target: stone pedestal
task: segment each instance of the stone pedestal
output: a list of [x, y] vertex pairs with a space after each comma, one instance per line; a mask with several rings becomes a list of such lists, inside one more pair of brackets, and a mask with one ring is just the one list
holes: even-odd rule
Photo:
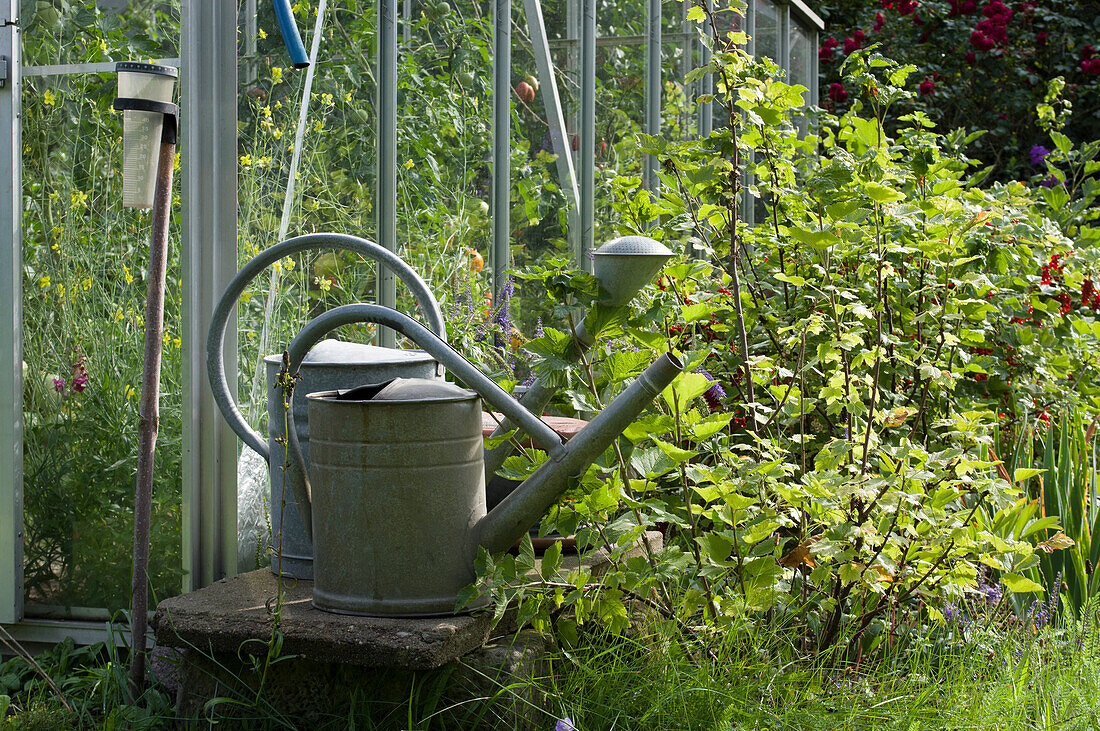
[[[312, 582], [284, 578], [277, 650], [272, 644], [274, 605], [279, 590], [278, 579], [267, 568], [225, 579], [192, 593], [165, 600], [158, 606], [153, 623], [159, 654], [170, 648], [178, 651], [172, 673], [178, 683], [178, 707], [182, 718], [218, 719], [222, 727], [252, 728], [261, 723], [257, 716], [290, 718], [295, 725], [347, 727], [346, 720], [361, 712], [366, 728], [391, 716], [407, 725], [410, 707], [417, 718], [439, 713], [443, 728], [490, 729], [553, 728], [554, 718], [546, 707], [543, 688], [550, 671], [545, 641], [533, 632], [516, 632], [505, 619], [490, 638], [490, 613], [435, 618], [377, 618], [336, 614], [316, 610], [311, 604]], [[605, 555], [599, 553], [583, 562], [596, 576], [609, 568]], [[565, 556], [562, 573], [578, 566], [577, 556]], [[655, 550], [660, 547], [660, 533], [646, 534]], [[157, 659], [161, 667], [168, 661], [163, 654]], [[631, 552], [641, 554], [640, 544]]]

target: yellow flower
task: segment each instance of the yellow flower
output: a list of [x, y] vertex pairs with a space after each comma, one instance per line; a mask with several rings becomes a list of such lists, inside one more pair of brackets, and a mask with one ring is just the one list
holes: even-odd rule
[[176, 349], [181, 347], [182, 342], [181, 338], [177, 337], [172, 339], [172, 343]]
[[57, 283], [56, 288], [58, 295], [63, 297], [65, 294], [65, 286], [61, 283]]
[[173, 167], [175, 171], [179, 171], [181, 166], [181, 157], [180, 153], [175, 153]]
[[276, 84], [281, 83], [283, 79], [283, 69], [280, 67], [272, 67], [271, 71], [271, 75], [273, 83]]
[[58, 244], [56, 243], [52, 243], [50, 249], [56, 253], [60, 253], [60, 248]]
[[250, 155], [246, 154], [239, 157], [239, 163], [242, 168], [249, 168], [252, 164], [252, 159]]
[[415, 163], [410, 159], [408, 160], [407, 160], [405, 164], [404, 163], [406, 169], [411, 169], [414, 167]]
[[293, 270], [295, 268], [296, 262], [293, 258], [288, 258], [282, 260], [283, 265], [288, 272]]
[[45, 289], [49, 288], [51, 284], [51, 279], [48, 275], [40, 276], [38, 281], [40, 288]]
[[43, 102], [48, 106], [52, 106], [56, 104], [56, 96], [52, 90], [47, 89], [43, 96]]
[[127, 400], [131, 400], [135, 395], [135, 389], [130, 385], [124, 386], [123, 393]]
[[127, 285], [133, 282], [133, 277], [131, 272], [125, 264], [123, 267], [124, 280]]
[[324, 120], [318, 120], [314, 122], [313, 128], [315, 132], [323, 132], [324, 128]]
[[268, 118], [264, 118], [266, 119], [262, 119], [260, 123], [262, 127], [266, 129], [269, 128], [273, 128], [274, 126], [273, 122]]
[[283, 135], [283, 131], [280, 129], [273, 129], [272, 132], [273, 137], [277, 140], [281, 139]]
[[263, 28], [259, 28], [258, 31], [258, 38], [262, 40], [266, 39], [267, 38], [267, 34], [265, 30]]
[[88, 198], [88, 194], [82, 191], [73, 191], [70, 196], [72, 207], [80, 209], [86, 207]]
[[91, 278], [86, 276], [81, 282], [81, 288], [86, 291], [90, 289], [92, 283]]
[[322, 293], [327, 293], [331, 288], [332, 281], [327, 277], [315, 277], [314, 282], [319, 288]]
[[263, 107], [261, 111], [265, 119], [270, 119], [272, 115], [272, 111], [270, 105]]
[[321, 96], [321, 101], [323, 105], [328, 106], [332, 106], [334, 103], [334, 98], [332, 94], [328, 93], [322, 93]]
[[352, 95], [351, 92], [346, 92], [344, 96], [344, 102], [347, 103], [351, 103], [352, 99]]

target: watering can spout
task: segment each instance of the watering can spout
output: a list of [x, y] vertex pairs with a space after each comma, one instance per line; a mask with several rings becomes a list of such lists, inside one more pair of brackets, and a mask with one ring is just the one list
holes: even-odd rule
[[537, 523], [545, 511], [554, 504], [568, 485], [569, 478], [578, 475], [597, 458], [683, 369], [683, 364], [670, 353], [665, 353], [652, 364], [621, 394], [565, 445], [558, 454], [545, 462], [521, 485], [481, 519], [472, 537], [476, 544], [485, 547], [491, 554], [507, 550], [533, 525]]

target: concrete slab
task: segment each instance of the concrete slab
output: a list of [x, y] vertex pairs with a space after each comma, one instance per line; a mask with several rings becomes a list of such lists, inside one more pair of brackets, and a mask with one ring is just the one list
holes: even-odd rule
[[[314, 661], [373, 667], [428, 669], [439, 667], [470, 651], [482, 646], [488, 638], [491, 616], [487, 613], [439, 618], [376, 618], [334, 614], [314, 609], [311, 604], [312, 582], [283, 579], [285, 597], [282, 615], [283, 653]], [[268, 606], [278, 592], [277, 578], [266, 568], [222, 580], [197, 591], [162, 601], [153, 620], [158, 645], [217, 653], [267, 653], [266, 640], [272, 633], [272, 614]]]
[[[285, 596], [280, 629], [283, 636], [282, 654], [308, 661], [364, 667], [427, 670], [441, 667], [483, 646], [489, 638], [491, 612], [436, 618], [380, 618], [335, 614], [315, 609], [311, 603], [312, 581], [282, 579]], [[272, 634], [272, 606], [278, 590], [278, 579], [266, 568], [222, 580], [200, 590], [160, 602], [153, 621], [158, 646], [190, 650], [213, 655], [265, 655], [268, 641]], [[611, 568], [606, 553], [598, 552], [583, 561], [596, 577]], [[563, 555], [562, 575], [580, 564], [576, 555]], [[660, 550], [663, 538], [659, 532], [646, 532], [652, 551]], [[497, 635], [514, 631], [505, 621], [494, 630]], [[628, 556], [645, 555], [640, 542], [629, 551]]]

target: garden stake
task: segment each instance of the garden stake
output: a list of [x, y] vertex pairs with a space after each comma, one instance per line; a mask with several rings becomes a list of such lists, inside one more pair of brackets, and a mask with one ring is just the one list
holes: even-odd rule
[[134, 514], [133, 565], [131, 603], [131, 658], [129, 682], [136, 699], [145, 686], [146, 642], [148, 611], [148, 570], [150, 547], [151, 504], [155, 448], [159, 425], [159, 398], [163, 329], [165, 288], [168, 248], [167, 242], [171, 203], [178, 109], [174, 104], [136, 99], [116, 99], [114, 108], [163, 113], [163, 119], [156, 175], [147, 287], [142, 386], [139, 408], [139, 441]]

